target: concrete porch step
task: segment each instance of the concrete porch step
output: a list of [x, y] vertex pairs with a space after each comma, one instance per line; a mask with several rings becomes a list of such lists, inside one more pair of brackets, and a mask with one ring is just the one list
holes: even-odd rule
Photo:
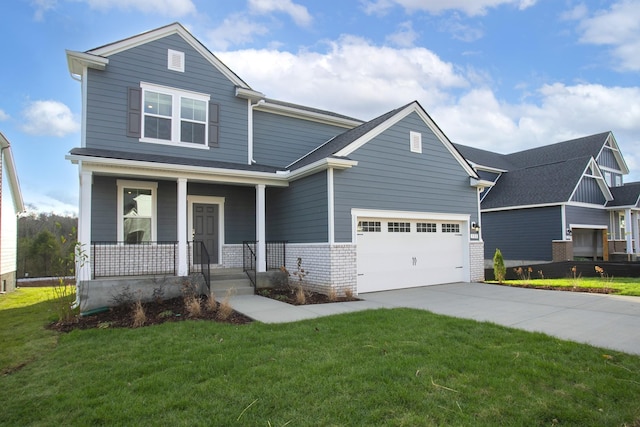
[[216, 298], [222, 298], [229, 292], [233, 295], [254, 295], [254, 289], [246, 274], [240, 269], [211, 269], [211, 291], [215, 293]]

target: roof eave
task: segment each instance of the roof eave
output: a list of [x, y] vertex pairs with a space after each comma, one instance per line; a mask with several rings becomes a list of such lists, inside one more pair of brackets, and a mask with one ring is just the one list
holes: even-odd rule
[[3, 158], [6, 169], [6, 176], [8, 178], [14, 204], [17, 213], [25, 212], [25, 206], [20, 187], [12, 152], [9, 142], [4, 135], [0, 131], [0, 146], [4, 153]]
[[318, 112], [308, 111], [303, 109], [271, 103], [267, 100], [255, 108], [258, 110], [293, 117], [336, 125], [341, 127], [352, 128], [361, 125], [362, 121], [338, 117], [327, 114], [323, 114]]
[[99, 56], [82, 52], [66, 50], [68, 68], [71, 74], [75, 75], [82, 76], [85, 68], [90, 68], [100, 70], [104, 70], [109, 63], [109, 59]]

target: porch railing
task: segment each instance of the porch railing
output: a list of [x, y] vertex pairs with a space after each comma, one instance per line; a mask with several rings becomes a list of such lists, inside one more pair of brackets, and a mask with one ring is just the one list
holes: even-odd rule
[[211, 292], [210, 283], [210, 257], [203, 241], [199, 241], [190, 242], [188, 253], [189, 255], [189, 273], [201, 273], [203, 277], [209, 293]]
[[170, 275], [177, 275], [177, 263], [178, 243], [170, 241], [144, 242], [136, 244], [128, 244], [124, 242], [93, 242], [91, 246], [92, 278], [127, 276]]
[[[265, 254], [267, 270], [279, 269], [281, 267], [286, 267], [286, 241], [267, 241], [265, 244], [266, 253]], [[255, 287], [256, 283], [257, 270], [256, 241], [243, 241], [243, 269], [247, 274], [254, 287]]]

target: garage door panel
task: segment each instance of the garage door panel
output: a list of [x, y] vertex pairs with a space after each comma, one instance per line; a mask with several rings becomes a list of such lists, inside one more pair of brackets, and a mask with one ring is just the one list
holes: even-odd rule
[[367, 292], [464, 281], [464, 239], [461, 233], [442, 233], [441, 221], [437, 223], [437, 232], [417, 232], [416, 225], [420, 220], [402, 221], [411, 223], [411, 232], [389, 232], [386, 227], [389, 220], [375, 219], [381, 223], [380, 232], [365, 232], [357, 234], [358, 292]]

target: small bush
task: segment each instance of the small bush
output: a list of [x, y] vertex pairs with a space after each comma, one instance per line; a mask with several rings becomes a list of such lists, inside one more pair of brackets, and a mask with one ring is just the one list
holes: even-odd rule
[[333, 302], [337, 300], [337, 292], [335, 288], [333, 287], [331, 287], [328, 293], [328, 299]]
[[506, 268], [504, 264], [504, 260], [502, 255], [500, 249], [496, 248], [496, 250], [494, 254], [493, 261], [494, 276], [498, 283], [502, 284], [505, 279], [506, 273]]
[[298, 305], [302, 305], [306, 304], [306, 294], [304, 290], [300, 285], [296, 290], [295, 295], [295, 303]]
[[353, 290], [351, 288], [347, 288], [346, 290], [345, 288], [345, 298], [350, 301], [351, 300], [354, 298]]
[[228, 291], [224, 298], [220, 303], [218, 309], [216, 317], [221, 320], [225, 320], [229, 318], [233, 312], [233, 310], [229, 301], [231, 295], [231, 291]]
[[201, 314], [201, 306], [200, 299], [195, 296], [191, 296], [185, 299], [185, 307], [190, 317], [199, 317]]
[[147, 320], [145, 311], [143, 306], [140, 300], [137, 300], [134, 306], [133, 313], [133, 327], [135, 328], [143, 326]]
[[218, 306], [214, 292], [211, 292], [209, 296], [206, 301], [205, 307], [207, 311], [211, 312], [215, 312], [217, 310]]

